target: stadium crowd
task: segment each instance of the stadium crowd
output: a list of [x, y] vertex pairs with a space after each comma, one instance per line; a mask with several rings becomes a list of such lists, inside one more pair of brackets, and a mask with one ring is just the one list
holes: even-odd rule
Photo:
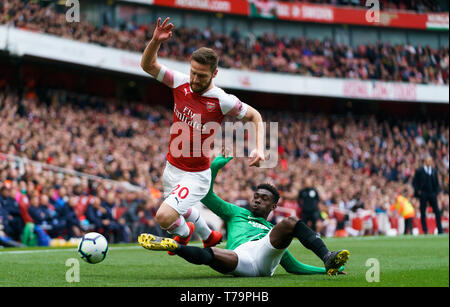
[[[187, 61], [194, 50], [201, 46], [208, 46], [214, 48], [220, 56], [220, 66], [226, 68], [234, 68], [245, 70], [287, 73], [318, 77], [347, 78], [367, 80], [398, 81], [423, 84], [449, 84], [449, 56], [448, 45], [438, 49], [420, 45], [394, 45], [389, 42], [381, 42], [353, 47], [344, 44], [340, 44], [329, 38], [320, 40], [303, 37], [290, 38], [270, 33], [259, 36], [244, 35], [236, 28], [230, 34], [217, 33], [210, 28], [200, 29], [181, 26], [176, 28], [172, 39], [161, 47], [159, 56], [181, 61]], [[67, 23], [65, 14], [57, 13], [52, 6], [40, 7], [37, 3], [25, 2], [18, 0], [5, 0], [0, 5], [0, 24], [9, 24], [15, 27], [57, 35], [65, 38], [138, 52], [143, 52], [147, 43], [151, 38], [155, 24], [137, 24], [130, 22], [117, 28], [105, 25], [98, 28], [84, 19], [75, 23]]]
[[[88, 230], [102, 232], [115, 242], [130, 242], [142, 231], [162, 232], [153, 218], [161, 200], [161, 180], [169, 138], [169, 130], [173, 113], [171, 109], [84, 95], [51, 89], [26, 90], [22, 96], [6, 86], [0, 92], [0, 217], [1, 230], [14, 240], [20, 240], [22, 228], [29, 221], [41, 227], [52, 237], [76, 237]], [[306, 178], [310, 178], [319, 195], [321, 216], [325, 223], [322, 233], [333, 235], [355, 215], [373, 218], [380, 212], [392, 217], [389, 207], [400, 192], [414, 201], [411, 184], [415, 169], [421, 166], [422, 158], [431, 153], [434, 157], [443, 191], [438, 200], [442, 215], [448, 218], [449, 150], [449, 130], [448, 121], [378, 118], [372, 115], [332, 115], [309, 113], [300, 114], [289, 112], [272, 113], [262, 111], [264, 121], [279, 122], [279, 163], [275, 169], [248, 168], [246, 159], [237, 158], [227, 166], [217, 180], [216, 193], [228, 201], [244, 206], [248, 205], [254, 187], [261, 182], [271, 182], [281, 190], [282, 198], [279, 208], [270, 219], [276, 224], [278, 217], [290, 212], [302, 217], [297, 201], [298, 192], [307, 185]], [[131, 190], [110, 181], [128, 182], [137, 189]], [[371, 227], [366, 233], [383, 233], [381, 227]], [[15, 161], [10, 157], [23, 157], [37, 163]], [[58, 171], [55, 167], [65, 168], [65, 172]], [[79, 176], [74, 171], [85, 174]]]

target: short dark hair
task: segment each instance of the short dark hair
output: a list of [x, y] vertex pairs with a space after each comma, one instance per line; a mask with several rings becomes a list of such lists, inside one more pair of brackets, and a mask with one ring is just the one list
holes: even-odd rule
[[280, 194], [275, 186], [272, 185], [268, 183], [264, 183], [257, 186], [257, 190], [259, 189], [263, 189], [267, 190], [273, 194], [273, 200], [275, 204], [277, 204], [280, 198]]
[[191, 60], [193, 60], [203, 65], [209, 65], [211, 69], [211, 72], [215, 72], [218, 66], [218, 61], [219, 61], [217, 53], [213, 50], [209, 48], [203, 47], [201, 47], [192, 53], [191, 58]]

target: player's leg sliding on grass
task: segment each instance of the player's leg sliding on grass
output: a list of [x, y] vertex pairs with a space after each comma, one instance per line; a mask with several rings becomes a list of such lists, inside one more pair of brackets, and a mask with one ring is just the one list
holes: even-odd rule
[[[192, 263], [208, 265], [217, 271], [226, 274], [230, 273], [239, 276], [272, 276], [279, 263], [288, 273], [299, 274], [322, 274], [335, 275], [343, 270], [343, 266], [349, 258], [349, 252], [345, 250], [330, 252], [320, 237], [300, 220], [295, 217], [286, 218], [275, 226], [267, 221], [267, 217], [276, 206], [280, 196], [276, 188], [268, 184], [262, 184], [257, 187], [250, 205], [250, 211], [222, 200], [213, 191], [213, 184], [219, 170], [227, 164], [232, 158], [217, 157], [211, 165], [212, 177], [211, 185], [208, 193], [202, 201], [213, 212], [227, 222], [227, 229], [228, 237], [226, 249], [216, 248], [203, 248], [183, 246], [170, 239], [157, 237], [143, 233], [139, 238], [140, 245], [151, 250], [168, 250]], [[287, 249], [293, 238], [297, 238], [306, 248], [314, 252], [324, 263], [324, 268], [305, 265], [294, 258]]]
[[[187, 214], [178, 217], [175, 222], [166, 228], [162, 227], [168, 232], [175, 235], [174, 240], [183, 245], [187, 245], [189, 241], [195, 230], [196, 230], [203, 242], [204, 247], [208, 247], [218, 245], [222, 240], [222, 234], [217, 231], [211, 230], [207, 224], [201, 216], [199, 212], [196, 208], [192, 207]], [[169, 251], [169, 255], [173, 255], [175, 254]], [[160, 221], [160, 225], [164, 225]], [[186, 215], [188, 215], [187, 219]]]
[[[342, 271], [342, 267], [347, 261], [349, 256], [349, 252], [345, 250], [334, 252], [329, 251], [322, 240], [309, 228], [300, 220], [291, 217], [283, 220], [275, 226], [268, 235], [269, 239], [261, 244], [253, 244], [253, 242], [249, 242], [248, 247], [241, 247], [242, 252], [238, 253], [232, 250], [228, 250], [214, 247], [212, 248], [203, 248], [191, 246], [186, 246], [179, 244], [174, 240], [146, 234], [142, 234], [139, 239], [141, 246], [151, 250], [166, 250], [176, 254], [192, 264], [201, 265], [208, 265], [213, 269], [221, 273], [226, 274], [230, 273], [235, 275], [248, 276], [264, 276], [271, 275], [280, 261], [283, 254], [295, 236], [304, 246], [314, 252], [324, 263], [325, 271], [321, 268], [297, 263], [293, 265], [294, 269], [290, 273], [303, 274], [315, 274], [326, 273], [329, 275], [336, 275]], [[255, 264], [263, 267], [263, 272], [252, 265], [253, 257], [247, 257], [245, 253], [260, 254], [261, 260]], [[285, 268], [289, 271], [288, 264]]]

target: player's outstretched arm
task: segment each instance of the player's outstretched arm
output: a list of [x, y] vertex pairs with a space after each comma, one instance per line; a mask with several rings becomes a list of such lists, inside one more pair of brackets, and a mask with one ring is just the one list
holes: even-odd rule
[[161, 18], [158, 18], [157, 24], [152, 38], [148, 45], [147, 45], [142, 57], [141, 62], [141, 66], [144, 71], [151, 75], [155, 78], [157, 78], [161, 70], [161, 65], [157, 61], [157, 54], [162, 43], [166, 41], [172, 37], [172, 32], [175, 28], [173, 24], [169, 22], [170, 18], [168, 16], [161, 25]]
[[212, 190], [215, 179], [218, 173], [227, 163], [233, 159], [233, 157], [227, 157], [227, 158], [221, 155], [219, 156], [217, 156], [212, 162], [210, 167], [211, 169], [211, 187], [210, 191]]
[[253, 123], [255, 127], [256, 133], [256, 148], [252, 150], [249, 156], [249, 166], [253, 166], [260, 167], [260, 162], [265, 161], [264, 146], [265, 145], [264, 140], [265, 135], [264, 134], [264, 126], [261, 114], [257, 110], [250, 106], [248, 106], [248, 109], [243, 119], [245, 121], [249, 121]]
[[207, 194], [201, 201], [203, 204], [218, 216], [224, 220], [228, 220], [229, 218], [233, 216], [236, 206], [223, 200], [215, 194], [213, 189], [214, 187], [214, 182], [217, 175], [220, 169], [224, 167], [229, 161], [233, 159], [232, 157], [226, 158], [222, 156], [217, 156], [211, 164], [211, 183], [210, 188]]

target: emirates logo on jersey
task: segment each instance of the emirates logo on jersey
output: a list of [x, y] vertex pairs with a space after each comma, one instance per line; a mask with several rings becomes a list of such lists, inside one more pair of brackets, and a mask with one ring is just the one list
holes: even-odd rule
[[212, 112], [214, 111], [216, 107], [216, 103], [214, 102], [210, 102], [209, 100], [206, 104], [206, 108], [208, 112]]

